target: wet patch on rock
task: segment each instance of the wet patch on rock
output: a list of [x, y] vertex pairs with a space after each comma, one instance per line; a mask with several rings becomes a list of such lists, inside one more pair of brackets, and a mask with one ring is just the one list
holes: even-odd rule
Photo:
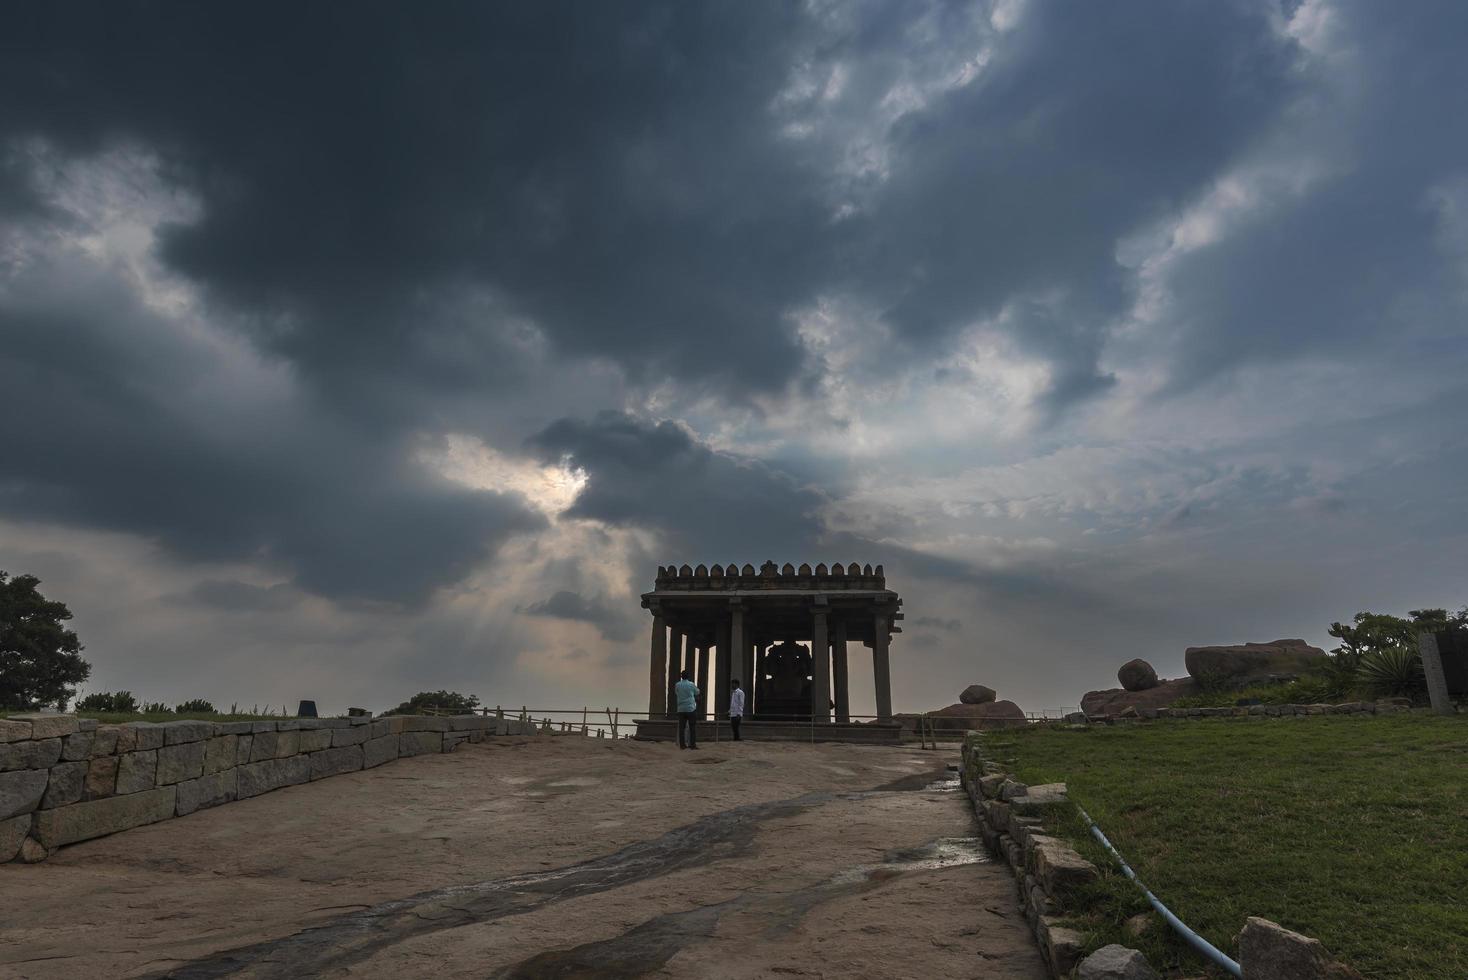
[[988, 861], [979, 838], [943, 838], [919, 847], [890, 851], [880, 863], [846, 869], [817, 884], [788, 892], [767, 893], [751, 892], [722, 903], [657, 916], [615, 937], [569, 948], [539, 953], [495, 975], [495, 980], [538, 980], [542, 978], [607, 978], [611, 980], [628, 980], [660, 970], [679, 952], [697, 942], [712, 938], [721, 916], [734, 911], [769, 919], [764, 931], [767, 938], [776, 938], [792, 930], [811, 909], [825, 902], [874, 889], [905, 873], [929, 871]]

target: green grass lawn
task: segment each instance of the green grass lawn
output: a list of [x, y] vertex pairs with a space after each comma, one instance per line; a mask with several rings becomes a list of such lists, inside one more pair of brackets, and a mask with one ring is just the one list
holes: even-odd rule
[[[1249, 915], [1262, 916], [1321, 940], [1329, 950], [1370, 978], [1468, 978], [1468, 718], [1413, 714], [1369, 718], [1324, 716], [1299, 719], [1207, 719], [1071, 729], [1047, 726], [987, 734], [982, 741], [984, 758], [1004, 763], [1027, 784], [1064, 781], [1148, 887], [1184, 921], [1225, 952], [1237, 956], [1235, 938]], [[1140, 941], [1122, 935], [1119, 921], [1148, 907], [1075, 817], [1061, 817], [1061, 831], [1108, 874], [1085, 899], [1082, 919], [1097, 945], [1117, 940], [1143, 949], [1156, 966], [1200, 970], [1198, 961], [1162, 926]]]

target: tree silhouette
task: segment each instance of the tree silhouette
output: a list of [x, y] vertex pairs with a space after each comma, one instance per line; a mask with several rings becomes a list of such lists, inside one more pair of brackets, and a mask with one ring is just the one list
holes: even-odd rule
[[91, 665], [79, 655], [83, 648], [75, 632], [62, 625], [73, 615], [63, 602], [47, 600], [38, 590], [39, 579], [31, 575], [18, 575], [12, 578], [0, 570], [0, 707], [27, 710], [50, 706], [63, 709], [75, 694], [75, 685], [89, 677]]

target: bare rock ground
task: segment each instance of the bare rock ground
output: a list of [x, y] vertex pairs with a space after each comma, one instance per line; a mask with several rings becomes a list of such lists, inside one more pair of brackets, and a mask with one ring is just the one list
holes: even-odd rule
[[1005, 871], [981, 860], [961, 793], [923, 788], [956, 754], [885, 747], [759, 743], [708, 745], [695, 754], [657, 743], [540, 737], [509, 738], [300, 786], [65, 849], [40, 866], [0, 866], [0, 976], [9, 977], [512, 977], [929, 977], [1040, 978], [1046, 975]]

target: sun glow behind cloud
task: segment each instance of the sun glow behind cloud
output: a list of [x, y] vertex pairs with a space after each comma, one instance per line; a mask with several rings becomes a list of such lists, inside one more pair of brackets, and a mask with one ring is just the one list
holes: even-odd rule
[[447, 478], [472, 488], [517, 494], [553, 520], [572, 506], [587, 483], [587, 473], [566, 461], [553, 465], [544, 465], [531, 460], [517, 459], [490, 447], [474, 436], [451, 433], [420, 451], [422, 461]]

